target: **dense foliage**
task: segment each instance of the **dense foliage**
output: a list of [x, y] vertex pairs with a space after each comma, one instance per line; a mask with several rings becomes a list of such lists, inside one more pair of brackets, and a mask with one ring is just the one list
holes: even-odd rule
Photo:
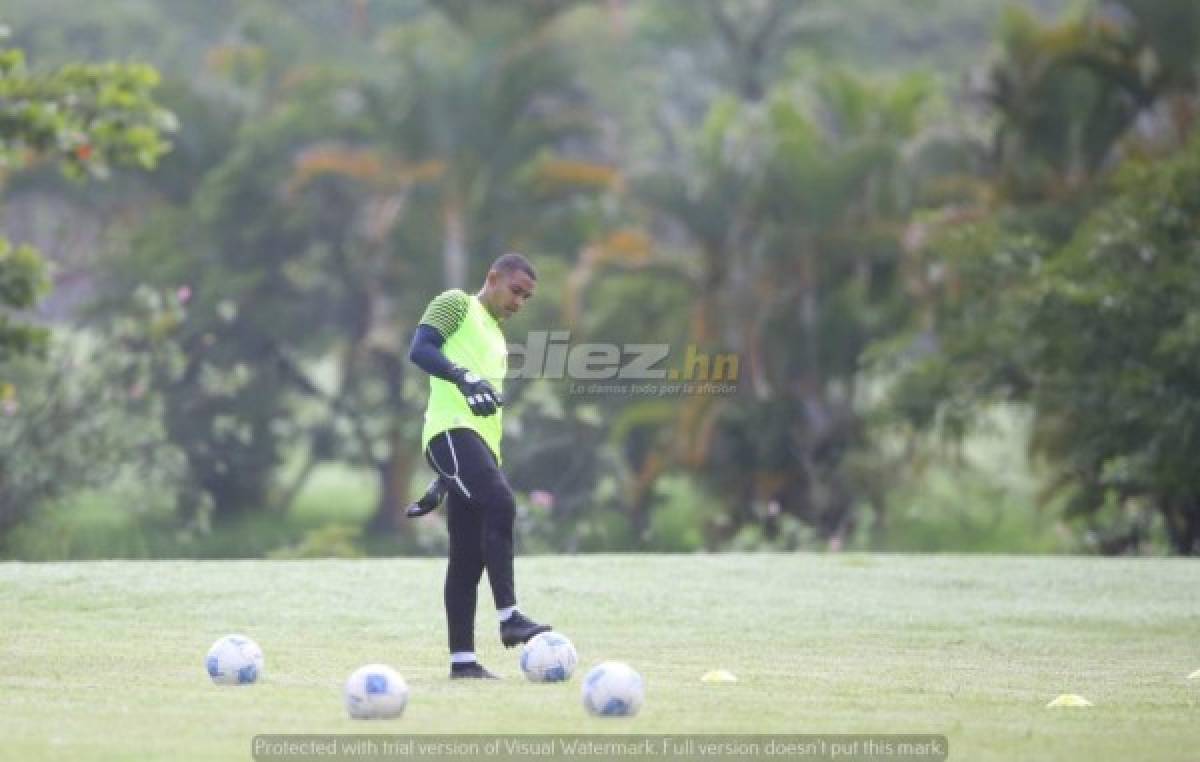
[[[102, 8], [45, 0], [8, 9], [15, 42], [48, 69], [28, 72], [15, 50], [6, 55], [3, 132], [8, 226], [26, 231], [19, 245], [0, 244], [0, 300], [28, 312], [48, 281], [30, 240], [75, 279], [43, 321], [110, 352], [86, 361], [112, 419], [80, 417], [136, 437], [14, 437], [8, 446], [21, 463], [75, 463], [101, 448], [104, 462], [146, 469], [159, 499], [166, 484], [175, 525], [200, 534], [266, 521], [286, 526], [320, 475], [342, 467], [364, 476], [373, 501], [352, 532], [323, 528], [276, 551], [308, 555], [328, 546], [435, 550], [437, 533], [397, 517], [426, 472], [416, 446], [426, 385], [404, 360], [408, 338], [425, 302], [443, 287], [473, 287], [495, 255], [514, 248], [531, 255], [541, 271], [537, 300], [506, 331], [519, 344], [533, 330], [570, 330], [570, 343], [669, 344], [674, 369], [698, 353], [738, 357], [737, 394], [580, 396], [553, 378], [511, 381], [505, 463], [521, 498], [524, 541], [536, 549], [894, 547], [917, 509], [942, 511], [958, 544], [975, 514], [948, 506], [933, 486], [972, 448], [1000, 402], [1012, 413], [1008, 448], [1030, 446], [1029, 494], [1005, 492], [1012, 468], [977, 459], [961, 489], [997, 509], [1041, 501], [1057, 522], [1057, 549], [1200, 551], [1200, 493], [1188, 464], [1200, 456], [1190, 359], [1196, 346], [1195, 143], [1200, 15], [1188, 2], [1025, 3], [790, 0], [516, 0], [500, 4], [442, 0], [228, 1], [203, 14], [189, 4], [114, 2]], [[2, 366], [3, 434], [32, 429], [39, 360]], [[29, 163], [42, 155], [80, 176], [128, 163], [159, 167], [82, 189]], [[68, 482], [10, 493], [14, 525], [72, 492]], [[0, 325], [0, 351], [34, 349], [45, 333], [11, 317]], [[97, 219], [105, 234], [73, 248], [56, 231]], [[13, 94], [36, 91], [50, 107], [17, 109]], [[146, 65], [87, 63], [132, 55], [160, 68], [162, 80]], [[173, 126], [164, 106], [180, 120], [170, 154], [161, 134]], [[995, 531], [995, 548], [1012, 547], [1012, 528]], [[1018, 547], [1048, 547], [1042, 535]]]

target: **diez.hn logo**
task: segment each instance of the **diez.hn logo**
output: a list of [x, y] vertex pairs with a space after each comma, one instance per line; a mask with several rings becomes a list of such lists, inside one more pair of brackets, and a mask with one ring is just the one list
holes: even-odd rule
[[[542, 379], [584, 382], [652, 382], [660, 391], [665, 387], [678, 387], [674, 392], [735, 392], [740, 372], [740, 356], [736, 353], [703, 353], [694, 343], [686, 346], [681, 364], [670, 362], [672, 347], [666, 343], [625, 344], [607, 343], [570, 343], [570, 332], [566, 330], [529, 332], [526, 343], [509, 345], [508, 379]], [[572, 391], [602, 391], [597, 387], [573, 383]], [[618, 384], [605, 387], [603, 391], [617, 392], [632, 390]]]

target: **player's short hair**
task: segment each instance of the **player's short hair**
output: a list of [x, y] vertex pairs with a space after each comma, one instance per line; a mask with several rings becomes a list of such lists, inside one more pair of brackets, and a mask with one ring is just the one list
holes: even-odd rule
[[533, 266], [526, 257], [518, 253], [510, 252], [502, 255], [494, 261], [489, 269], [505, 274], [509, 274], [519, 271], [526, 274], [535, 281], [537, 280], [537, 275]]

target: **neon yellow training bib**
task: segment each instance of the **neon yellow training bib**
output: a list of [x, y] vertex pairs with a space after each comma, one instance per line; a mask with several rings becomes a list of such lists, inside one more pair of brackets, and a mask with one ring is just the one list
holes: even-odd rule
[[[419, 323], [436, 328], [446, 341], [441, 350], [449, 360], [487, 380], [501, 394], [507, 367], [507, 344], [499, 324], [477, 297], [456, 289], [444, 292], [433, 299], [425, 311]], [[502, 408], [489, 417], [475, 416], [455, 384], [430, 375], [430, 393], [425, 415], [422, 437], [422, 449], [427, 448], [430, 441], [436, 434], [455, 428], [466, 428], [476, 431], [500, 461], [500, 445], [502, 434]]]

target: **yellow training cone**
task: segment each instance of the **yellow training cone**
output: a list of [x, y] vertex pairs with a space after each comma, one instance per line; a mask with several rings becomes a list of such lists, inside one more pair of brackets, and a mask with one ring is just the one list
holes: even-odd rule
[[1047, 708], [1074, 707], [1090, 707], [1094, 705], [1083, 697], [1076, 694], [1062, 694], [1047, 704]]
[[1189, 675], [1187, 679], [1200, 679], [1200, 669], [1199, 669]]
[[737, 682], [737, 678], [730, 671], [723, 670], [713, 670], [706, 673], [701, 677], [702, 682], [711, 683], [716, 683]]

